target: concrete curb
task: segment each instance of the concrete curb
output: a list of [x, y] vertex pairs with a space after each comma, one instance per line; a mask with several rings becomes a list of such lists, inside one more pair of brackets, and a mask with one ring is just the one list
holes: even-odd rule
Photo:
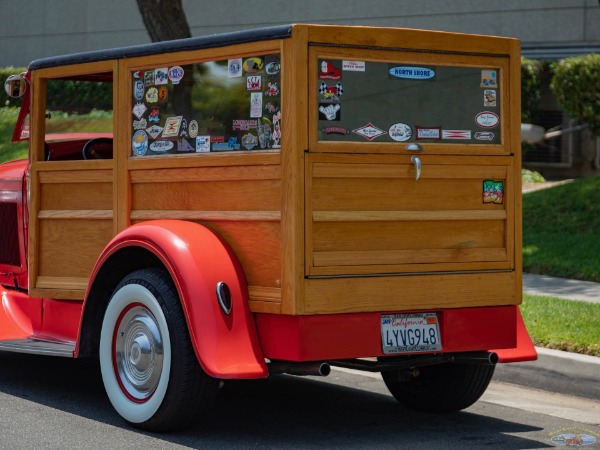
[[523, 273], [523, 292], [528, 294], [551, 297], [555, 297], [573, 300], [583, 301], [600, 304], [600, 283], [567, 279], [527, 273]]

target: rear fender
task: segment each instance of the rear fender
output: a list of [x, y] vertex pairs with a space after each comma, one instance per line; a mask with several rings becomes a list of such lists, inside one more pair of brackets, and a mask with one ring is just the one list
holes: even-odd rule
[[517, 346], [514, 348], [500, 349], [490, 350], [498, 355], [498, 363], [504, 363], [517, 362], [537, 360], [537, 352], [529, 335], [520, 311], [519, 307], [516, 307], [517, 312], [516, 319], [516, 336]]
[[[90, 283], [92, 287], [104, 264], [114, 262], [112, 256], [130, 247], [142, 247], [160, 260], [172, 278], [179, 293], [190, 335], [199, 363], [207, 374], [216, 378], [259, 378], [268, 376], [268, 372], [260, 346], [254, 318], [248, 307], [248, 289], [241, 266], [230, 247], [217, 235], [206, 227], [195, 223], [175, 220], [157, 220], [133, 225], [115, 237], [108, 245], [95, 266]], [[233, 306], [230, 315], [225, 314], [219, 305], [215, 288], [220, 281], [226, 283], [231, 293]]]

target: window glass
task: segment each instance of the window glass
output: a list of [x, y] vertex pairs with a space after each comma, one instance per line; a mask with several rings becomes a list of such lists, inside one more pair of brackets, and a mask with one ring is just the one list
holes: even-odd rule
[[500, 126], [501, 118], [500, 72], [497, 68], [420, 65], [411, 65], [399, 63], [319, 59], [317, 79], [318, 137], [321, 141], [381, 142], [433, 142], [453, 144], [501, 144]]
[[247, 151], [280, 148], [281, 133], [280, 88], [280, 63], [279, 54], [266, 55], [207, 62], [190, 65], [157, 67], [150, 70], [132, 72], [133, 99], [132, 120], [132, 156], [171, 154], [204, 154], [212, 152]]

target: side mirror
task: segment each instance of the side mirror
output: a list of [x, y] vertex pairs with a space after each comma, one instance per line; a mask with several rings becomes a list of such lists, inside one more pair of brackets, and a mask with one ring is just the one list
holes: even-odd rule
[[8, 77], [5, 82], [5, 90], [8, 96], [12, 98], [19, 98], [23, 96], [25, 92], [27, 86], [27, 82], [25, 78], [25, 72], [19, 74], [15, 74]]

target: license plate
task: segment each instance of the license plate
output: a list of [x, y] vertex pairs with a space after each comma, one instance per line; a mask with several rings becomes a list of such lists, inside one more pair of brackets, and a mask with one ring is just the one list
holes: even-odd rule
[[386, 354], [399, 353], [440, 351], [442, 348], [438, 319], [436, 313], [414, 313], [412, 314], [390, 314], [381, 316], [381, 331], [383, 351]]

